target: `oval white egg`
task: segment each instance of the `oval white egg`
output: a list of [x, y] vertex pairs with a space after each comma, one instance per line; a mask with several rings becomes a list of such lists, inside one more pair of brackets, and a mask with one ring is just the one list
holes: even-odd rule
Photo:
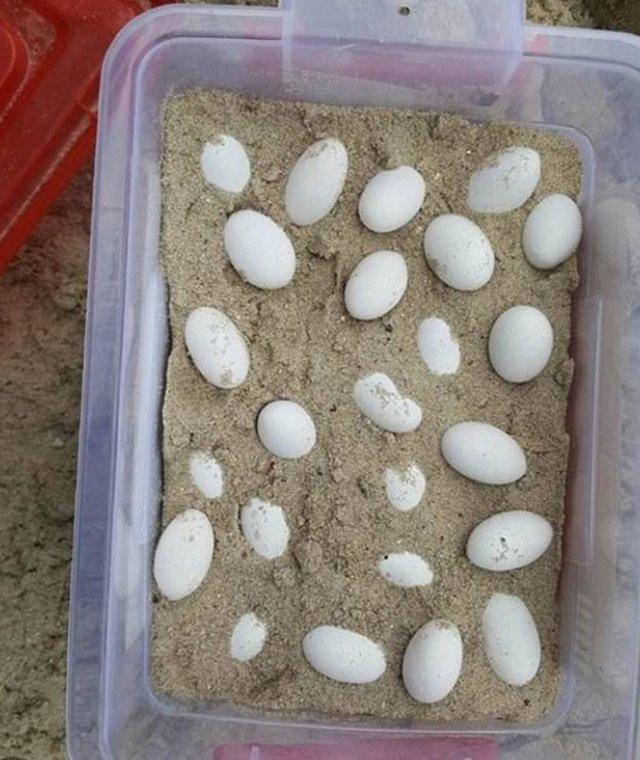
[[246, 209], [233, 213], [227, 220], [224, 230], [224, 244], [227, 255], [232, 265], [242, 279], [261, 289], [276, 289], [284, 287], [290, 283], [295, 273], [296, 259], [293, 247], [285, 231], [269, 217], [257, 211]]
[[249, 661], [255, 657], [262, 651], [267, 635], [267, 629], [264, 623], [260, 621], [254, 613], [246, 613], [239, 618], [232, 633], [230, 644], [230, 653], [232, 658], [241, 662], [245, 662]]
[[409, 511], [417, 507], [423, 497], [426, 487], [426, 481], [424, 475], [417, 465], [413, 464], [404, 469], [386, 469], [384, 473], [386, 494], [389, 504], [400, 511]]
[[424, 200], [426, 188], [423, 178], [416, 170], [408, 166], [402, 166], [396, 169], [381, 171], [368, 181], [359, 200], [359, 215], [362, 222], [368, 229], [380, 233], [391, 232], [404, 226], [418, 213]]
[[432, 620], [417, 631], [410, 641], [405, 651], [402, 668], [402, 675], [405, 688], [412, 698], [421, 703], [430, 704], [441, 701], [452, 691], [461, 673], [463, 656], [463, 644], [458, 628], [451, 622], [444, 620]]
[[185, 324], [185, 341], [187, 349], [195, 366], [207, 381], [219, 388], [228, 389], [237, 387], [247, 378], [250, 362], [249, 352], [244, 338], [233, 322], [221, 311], [207, 307], [198, 307], [190, 313]]
[[255, 552], [265, 559], [273, 559], [280, 556], [286, 551], [290, 534], [284, 513], [281, 507], [253, 497], [242, 509], [240, 515], [240, 521], [243, 535]]
[[461, 356], [459, 344], [452, 335], [449, 325], [442, 319], [430, 316], [422, 321], [418, 330], [418, 345], [420, 356], [430, 372], [436, 375], [448, 375], [455, 374], [459, 368]]
[[397, 252], [382, 250], [370, 254], [363, 258], [352, 272], [345, 286], [344, 297], [346, 308], [351, 316], [360, 320], [372, 320], [382, 316], [392, 310], [399, 302], [405, 293], [408, 281], [408, 270], [403, 256]]
[[415, 431], [422, 421], [422, 412], [419, 406], [411, 399], [402, 396], [391, 379], [383, 373], [373, 373], [358, 380], [354, 386], [353, 397], [356, 405], [360, 411], [379, 427], [386, 431], [394, 433], [405, 433]]
[[433, 572], [428, 562], [418, 555], [410, 552], [401, 552], [385, 555], [379, 563], [378, 567], [382, 576], [391, 583], [403, 588], [410, 588], [429, 585], [433, 582]]
[[474, 291], [484, 286], [490, 279], [493, 273], [495, 259], [493, 249], [489, 240], [482, 230], [468, 218], [455, 214], [445, 214], [435, 218], [429, 225], [424, 234], [423, 247], [428, 266], [444, 283], [455, 289], [463, 291]]
[[191, 478], [195, 486], [206, 498], [211, 499], [219, 498], [223, 492], [223, 472], [221, 467], [215, 458], [205, 452], [200, 451], [191, 453], [189, 465]]
[[538, 672], [541, 659], [541, 648], [539, 636], [535, 622], [527, 606], [519, 597], [496, 592], [488, 602], [483, 613], [482, 623], [485, 651], [490, 664], [497, 677], [511, 686], [522, 686], [530, 682]]
[[523, 247], [525, 255], [532, 266], [541, 269], [551, 269], [566, 261], [578, 248], [582, 235], [583, 224], [580, 209], [572, 199], [562, 194], [553, 194], [546, 197], [535, 206], [526, 221], [523, 232]]
[[333, 680], [350, 684], [363, 684], [375, 681], [385, 672], [386, 664], [384, 652], [380, 646], [365, 636], [340, 627], [324, 625], [313, 629], [307, 633], [303, 640], [303, 653], [308, 662], [316, 671]]
[[224, 191], [236, 194], [241, 193], [249, 182], [251, 171], [249, 158], [242, 144], [232, 136], [226, 135], [219, 135], [215, 141], [206, 143], [201, 154], [201, 166], [206, 182]]
[[187, 509], [175, 517], [164, 530], [157, 545], [154, 557], [154, 575], [156, 583], [162, 595], [171, 600], [179, 600], [193, 593], [200, 585], [208, 572], [212, 559], [214, 548], [214, 534], [210, 522], [204, 513], [195, 509]]
[[485, 423], [473, 421], [467, 421], [452, 426], [444, 434], [441, 441], [442, 454], [450, 466], [465, 477], [480, 483], [495, 485], [503, 485], [518, 481], [526, 472], [526, 460], [523, 450], [514, 438], [495, 426]]
[[519, 208], [530, 198], [539, 183], [541, 171], [541, 162], [539, 152], [530, 148], [519, 146], [513, 146], [489, 159], [485, 166], [475, 172], [470, 181], [468, 191], [468, 204], [471, 209], [479, 213], [498, 214], [510, 212]]
[[257, 421], [257, 429], [258, 435], [264, 447], [277, 457], [288, 459], [297, 459], [309, 453], [315, 445], [316, 439], [316, 430], [314, 422], [304, 408], [295, 402], [288, 400], [276, 400], [265, 405], [259, 413]]
[[509, 382], [520, 383], [528, 382], [541, 373], [549, 361], [553, 348], [553, 330], [547, 317], [538, 309], [530, 306], [518, 305], [508, 309], [497, 318], [492, 327], [489, 338], [488, 350], [491, 363], [497, 374]]
[[330, 213], [343, 189], [348, 169], [348, 156], [346, 148], [340, 140], [333, 138], [325, 138], [316, 142], [306, 149], [293, 166], [285, 188], [285, 206], [288, 216], [294, 224], [301, 226], [311, 225]]
[[483, 569], [493, 571], [510, 571], [527, 566], [540, 558], [550, 546], [553, 535], [552, 526], [542, 516], [523, 510], [512, 510], [493, 515], [477, 525], [471, 533], [467, 541], [466, 552], [468, 559], [475, 565]]

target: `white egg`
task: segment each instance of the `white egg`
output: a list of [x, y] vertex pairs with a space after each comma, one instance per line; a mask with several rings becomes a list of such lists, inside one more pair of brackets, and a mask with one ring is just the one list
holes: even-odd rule
[[246, 209], [233, 213], [227, 220], [224, 230], [224, 243], [226, 252], [233, 267], [244, 280], [261, 289], [276, 289], [284, 287], [290, 283], [295, 273], [296, 259], [293, 247], [285, 231], [269, 217], [257, 211]]
[[538, 152], [528, 147], [514, 146], [490, 158], [485, 165], [471, 177], [468, 190], [468, 204], [471, 209], [479, 213], [498, 214], [510, 212], [522, 206], [531, 196], [539, 183], [541, 171], [541, 161]]
[[230, 644], [230, 653], [232, 658], [241, 662], [246, 662], [254, 658], [262, 651], [267, 635], [267, 629], [264, 623], [260, 621], [254, 613], [246, 613], [239, 618], [232, 633]]
[[219, 135], [215, 142], [206, 142], [201, 155], [201, 166], [206, 182], [224, 191], [236, 194], [242, 192], [248, 183], [251, 175], [250, 162], [244, 147], [234, 137], [227, 135]]
[[467, 421], [452, 426], [444, 434], [441, 441], [442, 454], [450, 466], [465, 477], [480, 483], [495, 485], [503, 485], [518, 481], [526, 472], [526, 459], [522, 449], [515, 439], [497, 427], [483, 422]]
[[535, 623], [527, 606], [519, 597], [496, 592], [488, 602], [483, 613], [482, 623], [485, 651], [491, 666], [497, 677], [511, 686], [522, 686], [530, 682], [538, 672], [541, 658], [541, 649], [539, 635]]
[[484, 286], [490, 279], [493, 273], [495, 257], [490, 241], [481, 229], [468, 218], [455, 214], [445, 214], [435, 218], [426, 229], [423, 244], [426, 261], [431, 270], [447, 285], [460, 291], [474, 291]]
[[449, 375], [457, 373], [460, 363], [460, 348], [458, 343], [452, 335], [449, 325], [442, 319], [430, 316], [422, 321], [418, 330], [418, 346], [421, 357], [430, 372], [436, 375]]
[[372, 320], [382, 316], [394, 308], [402, 298], [406, 290], [408, 279], [408, 270], [403, 256], [397, 252], [382, 250], [370, 254], [363, 258], [355, 268], [347, 281], [344, 293], [345, 305], [351, 316], [360, 320]]
[[372, 231], [382, 233], [394, 231], [406, 225], [419, 211], [424, 200], [426, 188], [423, 178], [416, 170], [408, 166], [402, 166], [397, 169], [382, 171], [369, 180], [362, 193], [359, 203], [359, 215], [363, 224]]
[[324, 625], [315, 628], [308, 632], [303, 640], [303, 653], [310, 665], [321, 674], [333, 680], [350, 684], [363, 684], [375, 681], [385, 672], [386, 664], [384, 652], [380, 646], [365, 636], [340, 627]]
[[257, 424], [258, 435], [264, 447], [277, 457], [288, 459], [296, 459], [306, 455], [313, 449], [316, 441], [316, 430], [313, 420], [302, 406], [295, 402], [288, 400], [276, 400], [264, 406], [258, 415]]
[[285, 205], [288, 216], [294, 224], [301, 226], [311, 225], [330, 213], [343, 189], [348, 169], [348, 155], [345, 147], [340, 140], [333, 138], [325, 138], [316, 142], [306, 149], [293, 166], [285, 188]]
[[538, 309], [530, 306], [518, 305], [508, 309], [497, 318], [492, 327], [489, 338], [488, 350], [491, 363], [497, 374], [509, 382], [522, 383], [530, 381], [543, 371], [549, 360], [553, 349], [553, 329], [547, 317]]
[[404, 469], [386, 469], [384, 473], [387, 499], [392, 506], [400, 511], [409, 511], [415, 508], [423, 498], [426, 486], [425, 476], [417, 465], [413, 464]]
[[250, 362], [249, 352], [244, 338], [233, 322], [223, 313], [215, 309], [207, 307], [198, 307], [190, 313], [185, 323], [185, 341], [187, 349], [196, 367], [207, 381], [223, 390], [237, 387], [247, 378]]
[[203, 581], [211, 564], [215, 544], [213, 530], [209, 521], [205, 514], [195, 509], [187, 509], [175, 517], [164, 530], [157, 545], [154, 558], [154, 575], [156, 583], [162, 595], [171, 600], [179, 600], [193, 593]]
[[461, 673], [463, 656], [463, 644], [458, 628], [449, 621], [435, 619], [423, 626], [414, 634], [405, 651], [402, 668], [402, 675], [405, 688], [412, 698], [419, 702], [429, 704], [441, 701], [452, 691]]
[[258, 555], [266, 559], [273, 559], [282, 555], [286, 550], [290, 534], [284, 513], [281, 507], [253, 497], [241, 510], [240, 519], [241, 526], [244, 537]]
[[514, 510], [495, 514], [477, 525], [468, 538], [466, 552], [468, 559], [475, 565], [483, 569], [497, 572], [510, 571], [527, 566], [540, 558], [549, 548], [553, 535], [553, 528], [542, 516], [523, 510]]
[[433, 582], [433, 572], [428, 562], [418, 555], [410, 552], [402, 552], [385, 555], [379, 563], [379, 570], [383, 577], [393, 584], [405, 588], [429, 585]]
[[411, 399], [402, 396], [391, 379], [383, 373], [373, 373], [358, 380], [354, 386], [353, 397], [356, 405], [360, 411], [379, 427], [386, 431], [394, 433], [405, 433], [415, 431], [422, 421], [422, 412], [419, 406]]
[[523, 247], [525, 255], [532, 266], [542, 269], [554, 268], [569, 258], [578, 248], [582, 235], [583, 224], [580, 209], [572, 199], [562, 194], [554, 194], [546, 197], [534, 207], [525, 224], [523, 232]]
[[191, 454], [189, 466], [190, 466], [190, 473], [193, 483], [203, 495], [209, 499], [219, 498], [223, 492], [223, 472], [221, 467], [215, 458], [205, 452], [199, 451]]

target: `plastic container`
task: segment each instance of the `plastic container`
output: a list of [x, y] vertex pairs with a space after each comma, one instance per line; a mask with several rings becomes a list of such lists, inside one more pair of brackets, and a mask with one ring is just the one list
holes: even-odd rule
[[[297, 0], [279, 9], [170, 6], [144, 15], [130, 24], [113, 44], [103, 70], [95, 191], [72, 591], [68, 688], [68, 742], [73, 759], [164, 760], [326, 758], [328, 741], [335, 758], [378, 758], [383, 748], [388, 758], [512, 758], [538, 760], [589, 757], [628, 760], [635, 757], [640, 636], [640, 519], [636, 506], [640, 493], [640, 210], [640, 39], [606, 32], [524, 26], [524, 5], [506, 0], [467, 0], [473, 24], [462, 37], [458, 26], [419, 16], [430, 2], [405, 2], [409, 15], [394, 1]], [[149, 678], [151, 559], [160, 506], [161, 466], [159, 421], [167, 347], [166, 292], [158, 257], [160, 220], [159, 107], [167, 91], [197, 86], [222, 87], [267, 98], [298, 98], [338, 103], [448, 109], [480, 121], [510, 119], [561, 130], [580, 147], [587, 171], [582, 199], [587, 232], [579, 257], [582, 281], [574, 306], [576, 375], [569, 419], [572, 441], [562, 582], [560, 587], [562, 689], [553, 713], [539, 725], [475, 724], [407, 726], [383, 721], [341, 724], [325, 715], [296, 720], [241, 713], [226, 705], [178, 704], [154, 695]], [[436, 0], [453, 13], [462, 0]], [[444, 736], [468, 742], [444, 746]]]

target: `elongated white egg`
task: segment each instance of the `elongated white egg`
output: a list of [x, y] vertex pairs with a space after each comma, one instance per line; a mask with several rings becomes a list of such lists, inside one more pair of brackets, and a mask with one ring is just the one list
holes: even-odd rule
[[359, 213], [362, 223], [372, 231], [382, 233], [394, 231], [406, 225], [419, 211], [424, 200], [426, 188], [423, 178], [416, 170], [408, 166], [402, 166], [397, 169], [382, 171], [369, 180], [362, 193], [359, 203]]
[[415, 431], [422, 421], [422, 412], [420, 408], [412, 399], [402, 396], [391, 379], [383, 373], [378, 372], [366, 376], [359, 379], [354, 386], [353, 397], [358, 409], [376, 425], [386, 431], [396, 433], [405, 433]]
[[446, 620], [437, 619], [429, 622], [418, 630], [411, 639], [405, 651], [402, 668], [402, 675], [405, 688], [412, 698], [421, 703], [430, 704], [443, 700], [453, 689], [461, 673], [463, 657], [463, 643], [457, 626]]
[[206, 498], [211, 499], [219, 498], [223, 492], [223, 471], [216, 459], [206, 452], [198, 451], [191, 454], [189, 465], [191, 478], [198, 489]]
[[525, 224], [523, 232], [523, 247], [525, 255], [532, 266], [541, 269], [551, 269], [566, 261], [578, 248], [582, 234], [583, 225], [580, 209], [572, 199], [562, 194], [552, 194], [540, 201], [531, 212]]
[[201, 166], [206, 182], [224, 191], [236, 194], [241, 193], [249, 182], [251, 171], [249, 158], [242, 144], [236, 139], [229, 135], [219, 135], [215, 140], [206, 143], [201, 154]]
[[238, 620], [232, 633], [230, 644], [230, 653], [233, 659], [242, 662], [247, 662], [254, 658], [262, 651], [267, 635], [267, 630], [266, 626], [254, 613], [250, 612], [242, 615]]
[[496, 214], [508, 213], [521, 207], [531, 196], [539, 183], [541, 172], [541, 161], [539, 153], [535, 150], [527, 147], [514, 146], [488, 159], [486, 164], [473, 175], [469, 183], [468, 196], [468, 204], [471, 209], [479, 213]]
[[433, 582], [433, 572], [428, 562], [417, 554], [409, 552], [401, 552], [385, 555], [378, 565], [381, 575], [392, 584], [404, 588], [410, 588], [429, 585]]
[[346, 307], [351, 316], [360, 320], [372, 320], [382, 316], [392, 310], [399, 302], [405, 293], [408, 281], [408, 271], [403, 255], [393, 251], [381, 250], [368, 255], [360, 261], [350, 276], [345, 287], [344, 298]]
[[298, 403], [288, 400], [275, 400], [264, 406], [258, 415], [257, 426], [258, 435], [263, 445], [276, 456], [286, 459], [297, 459], [309, 453], [315, 445], [316, 439], [316, 429], [313, 420], [304, 408]]
[[253, 497], [241, 510], [240, 519], [241, 526], [244, 537], [258, 555], [266, 559], [273, 559], [280, 556], [286, 551], [290, 533], [284, 513], [281, 507]]
[[310, 665], [321, 674], [335, 681], [350, 684], [365, 684], [377, 680], [385, 672], [386, 664], [384, 652], [380, 646], [368, 638], [351, 630], [329, 625], [323, 625], [309, 631], [303, 639], [303, 653]]
[[417, 507], [423, 497], [426, 487], [426, 480], [424, 474], [417, 465], [412, 464], [403, 469], [387, 468], [384, 473], [386, 494], [389, 504], [400, 511], [409, 511]]
[[496, 373], [509, 382], [522, 383], [530, 381], [542, 372], [549, 361], [553, 348], [553, 329], [546, 315], [535, 307], [518, 305], [508, 309], [497, 318], [492, 327], [489, 338], [488, 350], [491, 363]]
[[452, 334], [449, 325], [442, 319], [435, 317], [429, 317], [422, 321], [418, 330], [418, 346], [421, 358], [431, 373], [437, 375], [448, 375], [455, 374], [459, 367], [461, 358], [459, 344]]
[[482, 569], [499, 572], [512, 571], [526, 566], [538, 560], [549, 548], [553, 535], [552, 526], [541, 516], [525, 510], [512, 510], [495, 514], [478, 524], [471, 533], [467, 542], [466, 553], [469, 560]]

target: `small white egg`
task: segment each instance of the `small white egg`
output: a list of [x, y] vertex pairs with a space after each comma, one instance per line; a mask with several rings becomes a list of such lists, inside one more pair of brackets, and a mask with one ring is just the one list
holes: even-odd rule
[[402, 668], [404, 686], [412, 698], [421, 703], [430, 704], [441, 701], [452, 691], [461, 673], [463, 656], [463, 644], [458, 628], [449, 621], [435, 619], [423, 626], [414, 634], [405, 651]]
[[490, 279], [493, 273], [495, 259], [493, 249], [489, 240], [482, 230], [468, 218], [455, 214], [445, 214], [435, 218], [426, 229], [423, 244], [426, 261], [431, 270], [447, 285], [460, 291], [474, 291], [484, 286]]
[[485, 651], [490, 664], [498, 678], [510, 685], [519, 687], [529, 683], [538, 672], [541, 658], [541, 649], [539, 636], [535, 622], [527, 606], [519, 597], [496, 592], [488, 602], [483, 613], [482, 623]]
[[426, 487], [425, 474], [414, 464], [413, 464], [404, 469], [386, 469], [384, 473], [387, 499], [392, 506], [400, 511], [409, 511], [415, 508], [422, 500]]
[[418, 346], [421, 357], [430, 372], [436, 375], [448, 375], [455, 374], [459, 367], [461, 358], [459, 344], [452, 335], [449, 325], [442, 319], [435, 317], [429, 317], [422, 321], [418, 330]]
[[281, 507], [253, 497], [241, 510], [240, 519], [241, 526], [244, 537], [258, 555], [266, 559], [273, 559], [280, 556], [286, 551], [290, 534], [284, 513]]
[[568, 259], [578, 248], [582, 235], [583, 224], [580, 209], [572, 199], [562, 194], [554, 194], [546, 197], [535, 206], [526, 221], [523, 232], [523, 247], [525, 255], [532, 266], [541, 269], [552, 269]]
[[198, 451], [192, 453], [190, 459], [190, 473], [193, 483], [204, 496], [209, 499], [215, 499], [220, 497], [223, 492], [223, 472], [221, 467], [214, 457], [205, 452]]
[[488, 350], [491, 363], [497, 374], [505, 380], [514, 383], [523, 383], [531, 380], [541, 373], [549, 361], [553, 348], [553, 329], [547, 317], [538, 309], [530, 306], [518, 305], [508, 309], [497, 318], [492, 327], [489, 338]]
[[296, 459], [304, 456], [312, 450], [316, 441], [316, 430], [314, 422], [304, 408], [297, 403], [289, 400], [276, 400], [264, 406], [258, 415], [257, 424], [258, 435], [264, 447], [277, 457], [288, 459]]
[[356, 382], [353, 392], [353, 398], [358, 409], [376, 425], [386, 431], [394, 433], [405, 433], [415, 431], [422, 421], [422, 412], [420, 408], [412, 399], [404, 397], [399, 393], [394, 383], [386, 374], [377, 372], [361, 378]]
[[241, 662], [245, 662], [249, 661], [255, 657], [262, 651], [267, 635], [267, 629], [264, 623], [259, 620], [255, 614], [251, 612], [242, 615], [238, 620], [232, 633], [230, 644], [230, 653], [232, 658]]
[[171, 600], [179, 600], [193, 593], [201, 584], [208, 572], [212, 559], [215, 544], [213, 530], [209, 521], [205, 514], [195, 509], [187, 509], [175, 517], [164, 530], [157, 545], [154, 558], [154, 575], [156, 583], [162, 595]]
[[315, 628], [308, 632], [303, 640], [303, 653], [310, 665], [317, 671], [328, 678], [342, 683], [355, 684], [363, 684], [375, 681], [385, 672], [386, 664], [384, 652], [380, 646], [365, 636], [340, 627], [324, 625]]
[[206, 182], [226, 192], [237, 194], [244, 190], [249, 181], [251, 173], [250, 162], [244, 147], [234, 137], [227, 135], [219, 135], [215, 142], [206, 142], [201, 155], [201, 166]]
[[418, 555], [410, 552], [401, 552], [386, 555], [379, 563], [379, 570], [383, 577], [393, 584], [403, 588], [410, 588], [429, 585], [433, 582], [433, 572], [428, 562]]
[[511, 212], [521, 207], [531, 196], [539, 183], [541, 171], [540, 155], [537, 151], [526, 147], [514, 146], [488, 159], [486, 164], [471, 177], [468, 190], [468, 204], [471, 209], [479, 213], [496, 214]]
[[311, 225], [330, 213], [343, 189], [348, 169], [348, 156], [346, 148], [340, 140], [333, 138], [325, 138], [316, 142], [306, 149], [293, 166], [285, 188], [285, 206], [288, 216], [294, 224], [301, 226]]
[[538, 560], [549, 548], [553, 535], [553, 528], [542, 516], [523, 510], [512, 510], [493, 515], [477, 525], [471, 533], [467, 541], [466, 552], [468, 559], [476, 566], [486, 570], [501, 572], [515, 570], [526, 566]]
[[369, 180], [362, 193], [359, 203], [359, 215], [363, 224], [372, 231], [382, 233], [394, 231], [406, 225], [419, 211], [424, 200], [426, 189], [424, 179], [416, 170], [408, 166], [402, 166], [397, 169], [382, 171]]
[[524, 476], [527, 467], [524, 452], [514, 438], [495, 426], [485, 423], [473, 421], [467, 421], [452, 426], [444, 434], [441, 441], [442, 454], [450, 466], [465, 477], [480, 483], [495, 485], [502, 485], [514, 482]]
[[355, 268], [346, 283], [344, 294], [345, 305], [351, 316], [360, 320], [372, 320], [382, 316], [392, 310], [399, 302], [405, 293], [408, 281], [408, 270], [403, 256], [397, 252], [382, 250], [370, 254], [363, 258]]
[[219, 388], [228, 389], [237, 387], [247, 378], [250, 362], [249, 352], [244, 338], [233, 322], [223, 313], [215, 309], [207, 307], [198, 307], [190, 313], [185, 324], [185, 340], [186, 346], [195, 366], [207, 381]]
[[224, 230], [224, 243], [226, 252], [232, 265], [242, 279], [261, 289], [279, 289], [289, 284], [293, 278], [296, 266], [296, 259], [293, 247], [285, 231], [269, 217], [257, 211], [246, 209], [233, 213], [227, 220]]

